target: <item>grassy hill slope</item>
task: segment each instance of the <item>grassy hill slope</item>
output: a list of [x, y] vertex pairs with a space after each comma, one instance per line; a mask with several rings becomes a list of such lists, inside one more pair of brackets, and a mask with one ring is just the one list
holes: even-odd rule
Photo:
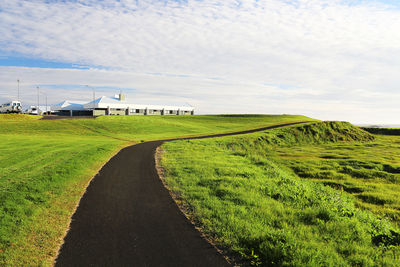
[[[329, 178], [333, 182], [337, 177], [332, 169], [326, 170], [323, 163], [343, 159], [344, 155], [334, 154], [340, 153], [357, 158], [361, 152], [375, 146], [387, 147], [394, 141], [380, 139], [359, 128], [343, 122], [321, 122], [298, 126], [294, 126], [241, 136], [199, 140], [178, 141], [164, 144], [161, 163], [165, 170], [165, 181], [194, 222], [218, 245], [239, 258], [241, 263], [266, 266], [275, 265], [301, 266], [305, 265], [328, 266], [374, 266], [378, 265], [397, 266], [400, 249], [400, 233], [395, 221], [372, 209], [361, 208], [362, 200], [339, 186], [326, 185]], [[317, 173], [315, 179], [306, 178], [296, 173], [296, 165], [305, 164], [302, 157], [306, 157], [310, 164], [315, 163], [309, 170], [325, 175], [321, 183]], [[385, 161], [386, 155], [375, 151], [367, 156], [377, 164]], [[389, 188], [398, 194], [400, 190], [397, 182], [381, 180], [380, 187], [390, 184]], [[326, 157], [316, 160], [315, 149], [323, 152]], [[351, 179], [354, 184], [359, 178], [350, 172], [346, 178]], [[290, 162], [292, 151], [302, 156], [293, 156], [297, 163]], [[399, 160], [400, 150], [392, 150]]]
[[172, 116], [168, 117], [154, 116], [106, 116], [95, 119], [64, 120], [37, 120], [38, 116], [19, 115], [0, 115], [0, 266], [26, 266], [51, 265], [69, 223], [70, 218], [90, 179], [107, 160], [122, 147], [142, 141], [183, 136], [229, 132], [297, 121], [308, 121], [313, 119], [301, 116]]
[[136, 142], [177, 137], [209, 134], [244, 130], [268, 126], [273, 124], [300, 121], [312, 121], [313, 119], [304, 116], [292, 115], [234, 115], [186, 116], [102, 116], [95, 119], [72, 119], [50, 120], [43, 120], [31, 119], [35, 116], [19, 115], [0, 115], [0, 134], [23, 134], [53, 136], [78, 135], [111, 137]]

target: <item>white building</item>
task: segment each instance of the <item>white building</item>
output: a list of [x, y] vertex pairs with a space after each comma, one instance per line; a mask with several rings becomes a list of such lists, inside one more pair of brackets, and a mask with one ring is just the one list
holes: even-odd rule
[[63, 115], [92, 115], [96, 116], [105, 115], [194, 115], [194, 107], [187, 105], [181, 105], [177, 106], [169, 105], [160, 105], [136, 103], [131, 100], [126, 100], [124, 94], [119, 94], [112, 97], [103, 96], [94, 100], [89, 102], [75, 101], [64, 101], [52, 107], [53, 110], [58, 111], [58, 114]]

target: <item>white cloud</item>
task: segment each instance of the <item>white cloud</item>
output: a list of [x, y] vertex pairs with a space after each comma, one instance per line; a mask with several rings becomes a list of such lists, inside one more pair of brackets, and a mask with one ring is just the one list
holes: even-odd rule
[[[48, 70], [0, 67], [0, 90], [7, 90], [6, 81], [10, 80], [15, 88], [15, 75], [31, 84], [93, 84], [137, 89], [136, 93], [149, 99], [158, 98], [160, 94], [171, 99], [189, 100], [196, 104], [202, 112], [239, 112], [306, 113], [318, 118], [351, 120], [358, 122], [375, 120], [399, 123], [397, 103], [400, 99], [399, 85], [400, 59], [400, 10], [375, 2], [364, 1], [356, 5], [349, 5], [349, 1], [300, 0], [296, 1], [249, 1], [167, 1], [67, 1], [59, 2], [37, 1], [12, 1], [0, 0], [0, 46], [5, 53], [18, 53], [49, 60], [106, 67], [108, 70]], [[155, 76], [147, 73], [171, 73], [179, 76]], [[222, 80], [209, 80], [214, 77]]]

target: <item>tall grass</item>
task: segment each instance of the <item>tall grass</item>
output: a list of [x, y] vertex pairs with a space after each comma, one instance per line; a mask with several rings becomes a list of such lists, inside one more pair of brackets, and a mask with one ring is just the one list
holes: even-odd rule
[[301, 151], [311, 147], [342, 145], [366, 147], [377, 142], [374, 136], [347, 123], [325, 122], [274, 130], [237, 137], [227, 137], [204, 140], [180, 141], [163, 144], [164, 153], [161, 162], [165, 170], [165, 179], [167, 184], [189, 207], [188, 211], [198, 226], [220, 246], [240, 257], [243, 264], [270, 266], [374, 266], [379, 265], [394, 266], [398, 264], [400, 249], [399, 229], [388, 220], [358, 207], [358, 199], [340, 187], [336, 188], [314, 180], [301, 178], [284, 159], [279, 157], [280, 153], [290, 156], [292, 149]]

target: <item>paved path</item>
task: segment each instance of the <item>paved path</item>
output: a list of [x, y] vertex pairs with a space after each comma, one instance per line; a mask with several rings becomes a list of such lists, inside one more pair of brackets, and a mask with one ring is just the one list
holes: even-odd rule
[[[161, 182], [155, 168], [154, 154], [157, 147], [167, 140], [142, 143], [123, 149], [108, 162], [93, 179], [81, 200], [78, 208], [72, 218], [70, 229], [56, 261], [56, 266], [229, 266], [225, 259], [208, 243], [203, 239], [199, 233], [180, 211]], [[235, 133], [213, 135], [208, 137], [213, 137], [247, 133], [291, 125], [291, 124], [275, 126]], [[206, 137], [194, 137], [197, 139]]]

